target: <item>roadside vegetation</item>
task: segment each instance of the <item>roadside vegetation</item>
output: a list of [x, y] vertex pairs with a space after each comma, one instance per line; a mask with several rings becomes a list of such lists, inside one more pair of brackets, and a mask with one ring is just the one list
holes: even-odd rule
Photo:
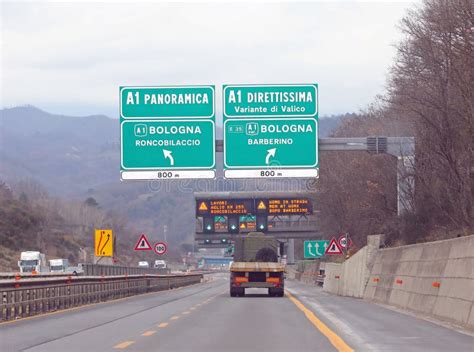
[[473, 122], [474, 102], [473, 97], [474, 67], [473, 36], [474, 22], [472, 0], [428, 0], [409, 12], [399, 25], [404, 38], [397, 46], [397, 54], [390, 71], [386, 92], [366, 111], [353, 118], [344, 121], [334, 133], [334, 137], [352, 137], [372, 135], [389, 136], [414, 136], [416, 140], [415, 160], [409, 160], [413, 167], [411, 174], [401, 172], [403, 177], [414, 177], [416, 187], [405, 194], [405, 206], [410, 210], [401, 217], [397, 216], [396, 159], [386, 155], [367, 155], [331, 152], [321, 156], [321, 203], [323, 227], [326, 233], [349, 232], [358, 246], [364, 245], [367, 234], [386, 233], [388, 244], [406, 244], [430, 240], [450, 238], [474, 233], [474, 127]]

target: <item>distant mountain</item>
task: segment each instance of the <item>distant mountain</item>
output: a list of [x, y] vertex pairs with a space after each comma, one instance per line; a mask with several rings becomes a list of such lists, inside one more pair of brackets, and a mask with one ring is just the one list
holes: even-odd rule
[[104, 116], [71, 117], [67, 116], [53, 115], [31, 106], [1, 110], [0, 121], [1, 136], [0, 149], [0, 177], [5, 178], [34, 178], [43, 184], [51, 193], [66, 195], [79, 193], [93, 186], [108, 182], [112, 179], [117, 177], [119, 161], [119, 125], [117, 121]]
[[[120, 137], [118, 120], [101, 115], [95, 115], [80, 117], [53, 115], [32, 106], [25, 106], [0, 110], [0, 178], [11, 182], [20, 179], [34, 179], [43, 185], [51, 194], [80, 200], [92, 195], [98, 201], [100, 206], [125, 215], [133, 222], [134, 227], [149, 232], [152, 238], [162, 238], [163, 223], [168, 225], [169, 234], [174, 240], [179, 241], [189, 238], [194, 231], [194, 222], [189, 220], [194, 218], [193, 190], [207, 191], [268, 189], [268, 185], [263, 182], [251, 183], [240, 181], [199, 182], [189, 181], [160, 183], [148, 182], [119, 182]], [[328, 137], [348, 115], [321, 118], [319, 136]], [[222, 166], [222, 156], [218, 155], [217, 162]]]

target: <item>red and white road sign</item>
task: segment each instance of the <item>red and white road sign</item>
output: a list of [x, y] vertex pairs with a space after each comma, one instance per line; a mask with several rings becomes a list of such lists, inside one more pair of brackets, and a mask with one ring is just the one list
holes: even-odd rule
[[347, 236], [343, 234], [343, 235], [340, 236], [338, 240], [338, 243], [341, 248], [348, 248], [352, 246], [353, 244], [351, 239], [349, 237], [349, 242], [348, 244], [347, 237]]
[[343, 253], [342, 249], [336, 240], [336, 238], [333, 238], [330, 243], [325, 252], [325, 254], [332, 255], [342, 255]]
[[145, 251], [152, 250], [152, 247], [149, 242], [147, 238], [144, 234], [142, 234], [136, 244], [134, 248], [135, 251]]
[[153, 248], [154, 252], [158, 255], [162, 255], [166, 253], [167, 251], [167, 244], [163, 242], [159, 242], [155, 243]]

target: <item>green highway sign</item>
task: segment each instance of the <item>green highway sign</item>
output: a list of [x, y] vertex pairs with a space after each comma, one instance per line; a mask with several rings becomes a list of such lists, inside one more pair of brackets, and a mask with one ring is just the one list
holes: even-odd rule
[[318, 84], [270, 84], [268, 85], [224, 85], [223, 90], [224, 138], [223, 144], [224, 154], [224, 178], [319, 177], [318, 160]]
[[224, 167], [229, 168], [257, 168], [268, 167], [283, 168], [318, 167], [318, 156], [317, 145], [318, 127], [317, 120], [311, 118], [299, 119], [227, 119], [224, 124]]
[[148, 118], [152, 119], [165, 118], [203, 118], [214, 119], [215, 113], [215, 101], [214, 86], [177, 86], [167, 87], [164, 86], [160, 87], [120, 87], [120, 117], [126, 119], [141, 119]]
[[215, 178], [215, 90], [213, 85], [204, 86], [186, 86], [120, 87], [121, 160], [121, 180], [175, 179], [188, 178]]
[[212, 169], [215, 164], [214, 122], [205, 120], [136, 120], [130, 121], [126, 120], [121, 123], [122, 153], [122, 158], [121, 162], [122, 170], [172, 169]]
[[296, 84], [294, 85], [225, 85], [223, 91], [224, 108], [223, 106], [224, 118], [257, 117], [318, 117], [318, 84]]
[[324, 255], [326, 250], [329, 245], [330, 240], [318, 240], [314, 241], [304, 241], [304, 258], [307, 259], [313, 259], [320, 258]]

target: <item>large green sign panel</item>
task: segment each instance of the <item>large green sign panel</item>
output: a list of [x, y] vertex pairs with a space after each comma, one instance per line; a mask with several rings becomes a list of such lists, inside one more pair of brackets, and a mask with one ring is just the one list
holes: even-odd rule
[[315, 259], [320, 258], [324, 255], [326, 250], [329, 245], [330, 240], [318, 240], [314, 241], [304, 241], [304, 258], [307, 259]]
[[214, 122], [205, 120], [179, 120], [175, 121], [135, 120], [122, 122], [122, 169], [202, 169], [214, 167]]
[[176, 86], [174, 87], [121, 87], [120, 92], [120, 99], [121, 103], [120, 108], [121, 117], [127, 119], [160, 118], [206, 118], [213, 119], [215, 114], [214, 93], [214, 86]]
[[317, 106], [317, 84], [308, 84], [306, 85], [227, 85], [223, 88], [224, 103], [224, 116], [228, 118], [238, 117], [315, 117], [318, 115]]
[[318, 163], [317, 146], [317, 120], [309, 118], [305, 119], [240, 119], [226, 120], [224, 127], [224, 165], [228, 168], [241, 168], [271, 166], [280, 168], [299, 167], [317, 167]]
[[224, 177], [229, 178], [313, 177], [318, 177], [318, 84], [275, 84], [273, 85], [225, 85], [223, 89], [224, 141]]
[[184, 178], [215, 178], [215, 99], [214, 86], [179, 86], [167, 87], [120, 87], [121, 152], [121, 180], [177, 179]]

